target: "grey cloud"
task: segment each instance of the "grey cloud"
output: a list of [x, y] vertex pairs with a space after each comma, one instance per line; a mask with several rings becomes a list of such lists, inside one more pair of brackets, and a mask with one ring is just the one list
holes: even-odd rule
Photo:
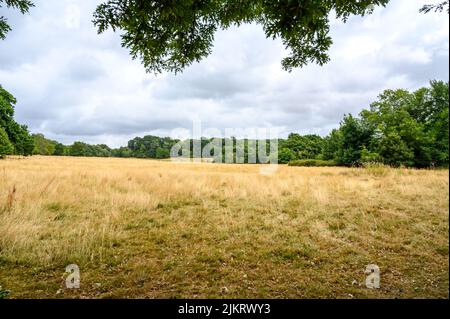
[[243, 76], [223, 72], [221, 73], [202, 73], [182, 75], [177, 78], [173, 77], [168, 81], [155, 93], [155, 97], [162, 99], [188, 99], [192, 98], [207, 99], [221, 99], [230, 98], [240, 93], [246, 92], [250, 91], [262, 83], [259, 79], [249, 79]]
[[81, 55], [71, 59], [67, 64], [67, 68], [63, 74], [68, 78], [69, 81], [80, 82], [91, 81], [97, 79], [105, 74], [105, 72], [97, 58], [91, 56], [85, 55]]
[[141, 122], [139, 121], [132, 121], [113, 119], [103, 119], [93, 118], [95, 119], [76, 120], [68, 125], [64, 121], [53, 122], [52, 127], [49, 128], [53, 134], [69, 136], [86, 136], [90, 137], [107, 134], [124, 135], [131, 135], [137, 132], [144, 132], [154, 130], [155, 128], [166, 129], [168, 130], [179, 125], [179, 123], [165, 120], [157, 120]]
[[417, 86], [423, 85], [423, 83], [427, 82], [434, 79], [438, 79], [449, 80], [449, 59], [448, 55], [446, 56], [437, 54], [433, 54], [432, 59], [430, 63], [420, 64], [416, 64], [409, 62], [402, 62], [391, 65], [389, 71], [390, 75], [393, 76], [400, 74], [404, 74]]

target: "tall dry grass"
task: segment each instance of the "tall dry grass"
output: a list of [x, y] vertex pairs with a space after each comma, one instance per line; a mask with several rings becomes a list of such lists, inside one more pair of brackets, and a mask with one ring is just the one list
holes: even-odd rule
[[[274, 175], [260, 175], [260, 165], [234, 165], [182, 163], [131, 159], [113, 159], [35, 157], [0, 161], [0, 285], [13, 291], [11, 297], [54, 297], [63, 286], [64, 267], [70, 263], [79, 263], [82, 273], [82, 290], [65, 291], [58, 296], [96, 297], [223, 297], [226, 290], [226, 297], [333, 297], [338, 298], [361, 297], [448, 297], [448, 170], [422, 170], [379, 168], [362, 169], [332, 168], [301, 168], [282, 166]], [[364, 287], [364, 267], [373, 262], [382, 268], [382, 289], [373, 291]]]

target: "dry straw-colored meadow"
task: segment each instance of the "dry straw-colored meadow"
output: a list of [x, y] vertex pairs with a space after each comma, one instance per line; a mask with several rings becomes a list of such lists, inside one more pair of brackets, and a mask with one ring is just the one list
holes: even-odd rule
[[[0, 286], [11, 291], [9, 298], [236, 298], [373, 298], [449, 297], [449, 213], [448, 170], [419, 170], [379, 168], [303, 168], [282, 166], [274, 175], [261, 175], [259, 165], [194, 164], [132, 159], [113, 159], [33, 157], [24, 159], [10, 158], [0, 162]], [[79, 264], [81, 271], [81, 289], [65, 290], [65, 266], [74, 263]], [[381, 289], [366, 289], [364, 269], [369, 264], [377, 264], [381, 269]]]

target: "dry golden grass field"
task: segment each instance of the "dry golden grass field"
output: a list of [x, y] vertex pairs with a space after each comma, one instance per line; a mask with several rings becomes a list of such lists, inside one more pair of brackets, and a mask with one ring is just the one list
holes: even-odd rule
[[[23, 159], [11, 158], [0, 162], [0, 286], [11, 291], [8, 298], [303, 298], [449, 298], [449, 292], [449, 181], [448, 170], [420, 170], [377, 168], [303, 168], [282, 166], [274, 175], [260, 175], [258, 165], [197, 164], [131, 159], [34, 157]], [[65, 266], [74, 263], [79, 265], [81, 273], [81, 289], [69, 290], [65, 288]], [[377, 264], [381, 270], [381, 289], [368, 289], [365, 285], [365, 269], [368, 264]]]

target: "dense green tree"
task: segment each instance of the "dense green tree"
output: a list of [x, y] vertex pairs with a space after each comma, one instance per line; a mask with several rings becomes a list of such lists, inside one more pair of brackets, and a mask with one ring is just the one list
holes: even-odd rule
[[[447, 165], [448, 161], [448, 107], [449, 103], [448, 92], [448, 84], [440, 81], [432, 81], [429, 88], [422, 88], [412, 93], [404, 90], [387, 90], [381, 94], [376, 102], [372, 103], [370, 110], [365, 110], [360, 114], [366, 127], [370, 127], [374, 130], [369, 149], [380, 154], [386, 163], [392, 165], [402, 165], [422, 167]], [[390, 152], [395, 143], [389, 139], [396, 141], [398, 150]]]
[[61, 143], [57, 143], [55, 144], [54, 153], [51, 155], [60, 156], [66, 155], [67, 151], [66, 152], [66, 147]]
[[0, 85], [0, 127], [6, 128], [9, 124], [9, 123], [13, 121], [14, 111], [14, 106], [16, 103], [16, 99]]
[[368, 150], [364, 145], [361, 151], [361, 163], [379, 163], [383, 161], [383, 160], [380, 154], [374, 151], [372, 151]]
[[336, 129], [334, 129], [326, 138], [325, 136], [322, 146], [322, 151], [321, 155], [324, 160], [333, 160], [337, 162], [338, 162], [340, 151], [342, 148], [342, 135], [340, 130]]
[[28, 130], [27, 126], [23, 125], [19, 125], [17, 122], [12, 122], [7, 126], [6, 130], [8, 134], [10, 140], [14, 146], [14, 154], [18, 155], [29, 156], [33, 154], [34, 146], [34, 141]]
[[315, 159], [321, 154], [323, 145], [323, 140], [320, 136], [316, 135], [308, 135], [302, 136], [298, 134], [293, 133], [289, 135], [288, 139], [281, 142], [280, 144], [280, 148], [284, 148], [292, 150], [295, 154], [295, 159]]
[[[429, 137], [433, 163], [438, 166], [448, 165], [449, 157], [448, 158], [449, 150], [449, 83], [441, 81], [431, 81], [430, 88], [426, 88], [418, 90], [413, 94], [416, 98], [408, 110], [418, 122], [424, 125], [425, 132]], [[422, 98], [418, 100], [417, 96], [422, 96]]]
[[101, 145], [92, 145], [81, 142], [75, 142], [74, 144], [70, 146], [68, 151], [68, 155], [78, 157], [110, 157], [111, 155], [111, 149], [107, 146], [103, 144]]
[[130, 150], [133, 157], [144, 158], [169, 158], [171, 148], [179, 141], [168, 138], [162, 138], [155, 136], [145, 136], [142, 138], [138, 137], [128, 142], [128, 149]]
[[32, 155], [34, 147], [34, 143], [33, 139], [29, 133], [27, 127], [19, 124], [15, 122], [14, 117], [14, 107], [17, 102], [15, 98], [0, 85], [0, 125], [6, 132], [8, 136], [9, 141], [13, 144], [14, 148], [14, 154], [27, 156]]
[[361, 111], [359, 119], [350, 115], [345, 117], [339, 129], [334, 131], [324, 139], [322, 153], [323, 159], [328, 160], [332, 159], [343, 165], [358, 165], [365, 162], [381, 162], [394, 166], [412, 166], [417, 167], [448, 166], [449, 155], [449, 87], [448, 83], [440, 81], [431, 81], [430, 87], [422, 88], [412, 93], [405, 90], [387, 90], [380, 94], [377, 100], [371, 104], [369, 109]]
[[383, 159], [384, 163], [393, 166], [399, 166], [401, 165], [410, 166], [414, 165], [414, 154], [411, 149], [397, 132], [391, 131], [384, 136], [381, 140], [378, 149], [378, 153]]
[[5, 155], [9, 155], [13, 153], [14, 149], [14, 148], [8, 137], [8, 136], [5, 130], [1, 127], [0, 128], [0, 159], [2, 159]]
[[32, 135], [34, 142], [34, 147], [33, 154], [38, 155], [54, 155], [57, 143], [58, 142], [47, 139], [43, 134], [34, 134]]
[[371, 13], [375, 6], [385, 6], [389, 0], [348, 0], [344, 1], [326, 0], [256, 0], [252, 1], [230, 0], [145, 1], [141, 0], [133, 0], [125, 1], [109, 0], [99, 5], [94, 15], [94, 22], [100, 34], [109, 28], [122, 31], [122, 45], [128, 48], [133, 58], [140, 58], [148, 71], [158, 73], [165, 71], [179, 72], [194, 62], [199, 61], [208, 56], [211, 52], [216, 31], [247, 23], [256, 23], [262, 26], [268, 38], [280, 38], [291, 54], [282, 61], [283, 69], [290, 70], [313, 62], [323, 65], [329, 61], [328, 52], [332, 44], [330, 33], [330, 13], [335, 13], [338, 19], [345, 21], [352, 15], [365, 15]]
[[305, 135], [301, 138], [303, 138], [303, 148], [300, 150], [299, 155], [299, 159], [314, 159], [318, 158], [321, 154], [323, 146], [323, 138], [317, 135]]
[[70, 146], [69, 155], [78, 157], [79, 156], [85, 156], [87, 153], [87, 144], [80, 142], [74, 142], [73, 145]]
[[157, 148], [155, 156], [158, 159], [165, 159], [170, 158], [170, 150], [168, 149], [161, 148]]
[[[28, 0], [0, 0], [0, 8], [2, 8], [5, 4], [7, 8], [14, 8], [19, 9], [22, 14], [24, 14], [28, 12], [30, 8], [34, 6], [32, 2]], [[0, 16], [0, 39], [5, 39], [6, 35], [11, 29], [10, 25], [7, 23], [7, 19], [4, 16]]]
[[419, 156], [421, 153], [424, 139], [422, 127], [411, 116], [407, 111], [407, 107], [412, 103], [412, 96], [408, 91], [402, 90], [387, 90], [379, 96], [379, 100], [371, 104], [370, 110], [365, 110], [361, 112], [362, 121], [365, 127], [371, 128], [374, 133], [369, 143], [365, 145], [369, 151], [378, 153], [386, 164], [398, 166], [403, 165], [409, 166], [414, 165], [414, 152]]
[[298, 160], [298, 157], [296, 153], [292, 150], [288, 148], [281, 148], [278, 153], [278, 163], [281, 164], [286, 164], [292, 161], [297, 160]]
[[121, 147], [117, 149], [113, 149], [111, 152], [111, 156], [116, 157], [123, 158], [127, 158], [132, 157], [132, 153], [130, 149], [127, 147]]
[[361, 153], [364, 147], [367, 147], [370, 143], [370, 141], [372, 134], [370, 127], [365, 126], [360, 119], [356, 118], [350, 114], [345, 116], [341, 124], [340, 130], [341, 134], [341, 141], [340, 148], [337, 155], [337, 162], [344, 165], [359, 165], [361, 162]]

